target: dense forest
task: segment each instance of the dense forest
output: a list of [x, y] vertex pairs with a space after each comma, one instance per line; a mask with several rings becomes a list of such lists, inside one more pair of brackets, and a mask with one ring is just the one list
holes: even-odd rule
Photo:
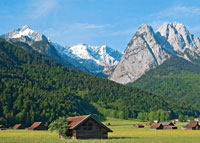
[[0, 124], [4, 124], [6, 126], [11, 126], [17, 123], [22, 123], [26, 125], [29, 125], [35, 121], [41, 121], [48, 124], [59, 117], [88, 114], [92, 114], [98, 117], [110, 116], [113, 117], [126, 119], [127, 118], [137, 118], [139, 113], [147, 113], [153, 111], [162, 110], [170, 113], [170, 118], [177, 118], [180, 114], [192, 116], [199, 115], [199, 111], [194, 109], [179, 101], [170, 98], [170, 97], [155, 95], [135, 87], [121, 85], [103, 78], [98, 77], [61, 65], [47, 57], [44, 56], [28, 48], [24, 49], [15, 45], [10, 44], [4, 40], [0, 39]]
[[197, 109], [200, 109], [200, 66], [197, 64], [192, 63], [178, 57], [172, 57], [172, 58], [168, 60], [164, 63], [155, 69], [153, 69], [148, 72], [139, 79], [130, 85], [141, 88], [153, 93], [170, 97], [181, 100], [182, 101], [192, 106]]

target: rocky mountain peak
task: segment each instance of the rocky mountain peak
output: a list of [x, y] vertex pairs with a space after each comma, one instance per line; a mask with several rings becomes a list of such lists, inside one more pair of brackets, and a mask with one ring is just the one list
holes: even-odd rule
[[46, 40], [48, 41], [47, 37], [42, 34], [41, 34], [38, 32], [31, 29], [28, 25], [24, 25], [23, 27], [12, 31], [8, 33], [1, 36], [2, 37], [5, 39], [9, 40], [13, 41], [12, 40], [24, 42], [29, 44], [30, 46], [32, 43], [33, 42]]
[[117, 66], [116, 68], [109, 78], [110, 79], [119, 83], [124, 84], [135, 81], [147, 71], [152, 68], [154, 68], [159, 65], [163, 63], [164, 61], [170, 57], [170, 55], [164, 50], [160, 44], [158, 44], [158, 38], [154, 32], [152, 27], [145, 24], [143, 24], [138, 30], [129, 43], [120, 62]]
[[194, 57], [195, 53], [196, 53], [200, 54], [200, 42], [199, 38], [189, 32], [189, 31], [184, 25], [180, 23], [175, 22], [173, 23], [165, 23], [156, 31], [163, 37], [164, 37], [167, 42], [172, 46], [174, 51], [176, 51], [178, 56], [183, 57], [188, 60], [189, 60], [189, 57]]
[[190, 61], [194, 62], [200, 60], [200, 42], [199, 38], [191, 34], [187, 28], [183, 24], [176, 22], [171, 23], [165, 23], [159, 28], [155, 34], [152, 29], [149, 25], [144, 24], [140, 27], [129, 43], [120, 62], [110, 77], [110, 79], [117, 82], [122, 84], [126, 84], [130, 82], [134, 82], [136, 80], [148, 71], [153, 68], [160, 65], [168, 59], [174, 56], [178, 56]]
[[158, 28], [157, 32], [160, 32], [162, 36], [167, 37], [165, 38], [169, 37], [169, 34], [178, 35], [185, 35], [189, 34], [189, 32], [186, 28], [182, 23], [172, 22], [174, 23], [169, 23], [165, 22], [160, 28]]
[[29, 26], [28, 25], [24, 25], [20, 30], [22, 30], [23, 31], [27, 29], [31, 30]]
[[137, 30], [138, 34], [146, 33], [150, 32], [148, 33], [152, 33], [153, 32], [153, 28], [150, 26], [146, 24], [142, 24], [140, 28], [139, 26], [138, 32]]

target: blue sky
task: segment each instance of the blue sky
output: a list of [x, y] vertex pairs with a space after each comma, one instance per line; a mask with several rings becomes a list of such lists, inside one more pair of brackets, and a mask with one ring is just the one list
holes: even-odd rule
[[164, 22], [174, 22], [174, 21], [183, 23], [192, 33], [200, 37], [200, 0], [0, 0], [0, 34], [3, 34], [25, 25], [29, 25], [33, 29], [42, 33], [49, 37], [53, 41], [64, 45], [71, 46], [80, 43], [84, 43], [92, 45], [107, 45], [115, 49], [122, 51], [125, 49], [129, 41], [141, 24], [149, 24], [154, 28], [154, 32]]

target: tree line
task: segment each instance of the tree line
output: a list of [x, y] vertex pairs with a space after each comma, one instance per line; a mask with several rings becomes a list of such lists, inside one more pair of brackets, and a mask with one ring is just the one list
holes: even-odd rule
[[47, 124], [50, 123], [59, 117], [81, 115], [88, 114], [92, 114], [98, 118], [104, 119], [105, 116], [127, 119], [128, 118], [138, 118], [139, 113], [155, 111], [160, 109], [171, 112], [170, 118], [176, 118], [179, 114], [186, 115], [199, 115], [199, 111], [192, 108], [177, 100], [173, 100], [168, 97], [156, 95], [138, 88], [118, 84], [103, 78], [98, 77], [61, 65], [47, 57], [40, 54], [30, 49], [26, 50], [0, 39], [0, 124], [3, 124], [7, 126], [11, 126], [17, 123], [21, 123], [28, 126], [29, 125], [36, 121], [41, 121]]

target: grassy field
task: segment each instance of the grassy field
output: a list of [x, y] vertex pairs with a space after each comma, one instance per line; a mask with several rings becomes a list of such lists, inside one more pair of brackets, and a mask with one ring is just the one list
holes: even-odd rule
[[[148, 128], [139, 129], [133, 128], [133, 124], [137, 122], [138, 123], [140, 123], [135, 120], [123, 120], [108, 118], [108, 120], [104, 123], [110, 122], [111, 124], [110, 128], [114, 131], [113, 133], [109, 133], [109, 139], [105, 140], [79, 140], [63, 139], [59, 139], [57, 134], [55, 133], [51, 133], [48, 131], [37, 131], [17, 130], [10, 130], [0, 131], [0, 143], [200, 143], [200, 131], [190, 131], [184, 130], [184, 131], [179, 128], [178, 130], [151, 130]], [[180, 128], [181, 124], [180, 123], [176, 125], [178, 125]]]

